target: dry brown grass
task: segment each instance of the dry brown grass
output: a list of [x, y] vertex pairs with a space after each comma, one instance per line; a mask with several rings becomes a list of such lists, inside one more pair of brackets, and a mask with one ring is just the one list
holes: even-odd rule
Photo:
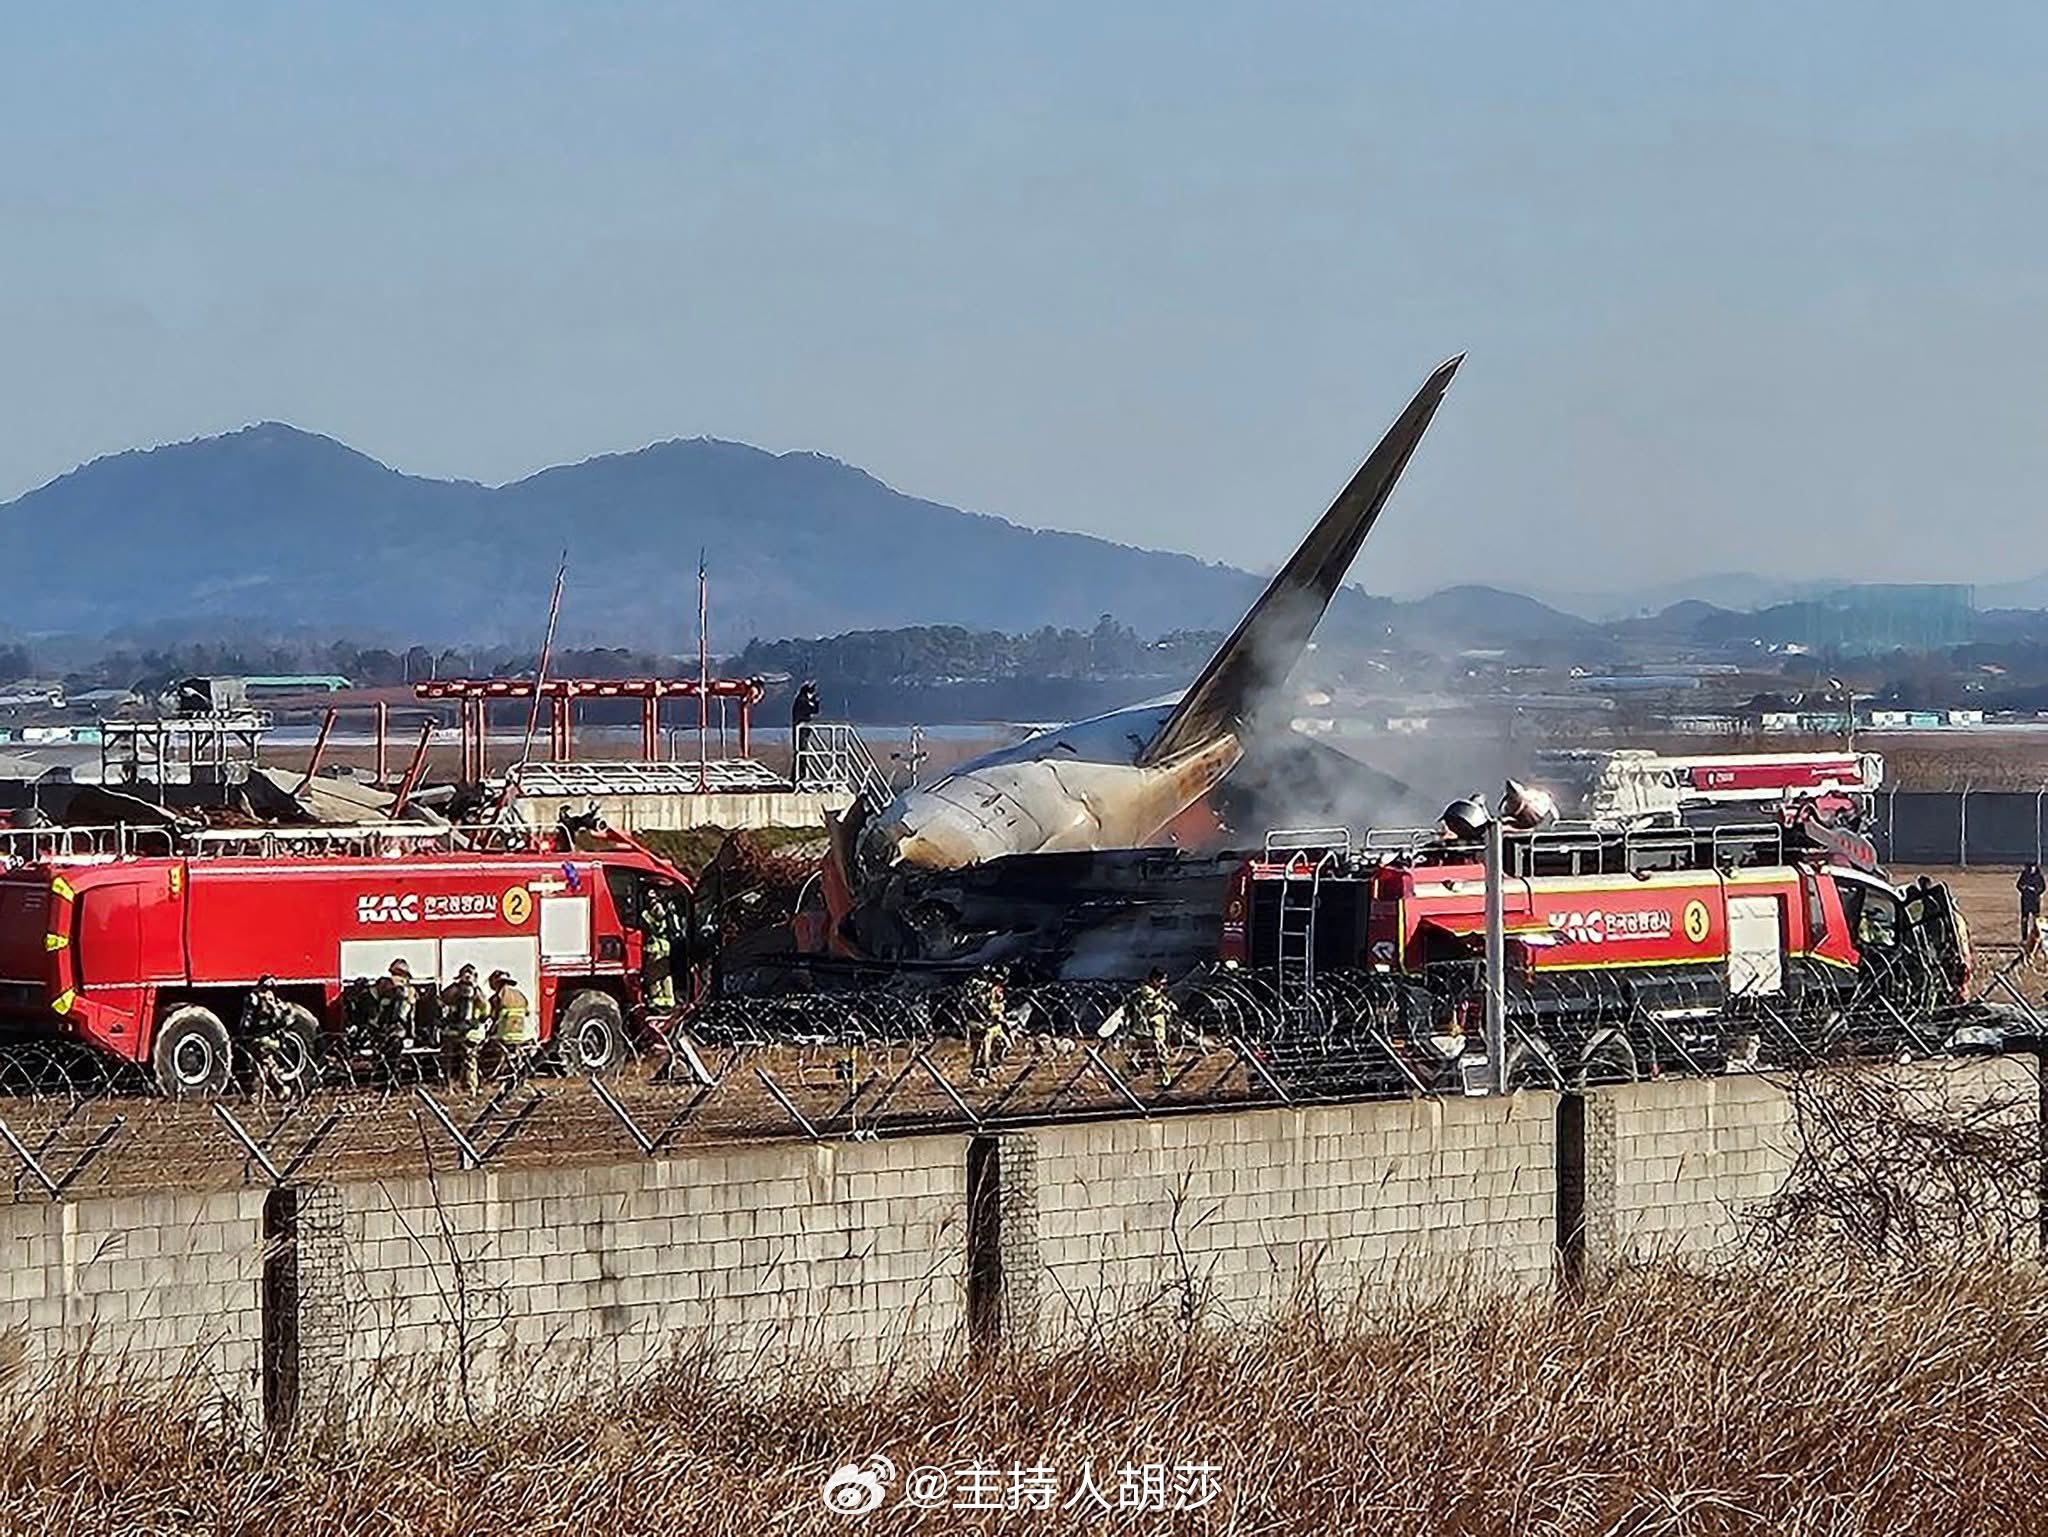
[[[1026, 1361], [964, 1367], [863, 1392], [795, 1379], [770, 1393], [728, 1387], [690, 1360], [610, 1402], [560, 1406], [480, 1430], [365, 1440], [350, 1448], [269, 1461], [198, 1429], [194, 1403], [166, 1406], [74, 1385], [0, 1429], [0, 1528], [10, 1532], [284, 1534], [839, 1533], [849, 1531], [1205, 1531], [1293, 1533], [1858, 1534], [2039, 1532], [2048, 1491], [2048, 1285], [2033, 1268], [1927, 1272], [1901, 1279], [1793, 1272], [1713, 1277], [1656, 1267], [1624, 1276], [1568, 1310], [1537, 1298], [1452, 1298], [1369, 1316], [1310, 1308], [1266, 1331], [1159, 1333]], [[1050, 1464], [1068, 1492], [1086, 1461], [1104, 1478], [1122, 1462], [1216, 1463], [1223, 1494], [1206, 1512], [1158, 1516], [885, 1510], [860, 1522], [824, 1511], [816, 1492], [831, 1467], [876, 1452], [912, 1464]]]

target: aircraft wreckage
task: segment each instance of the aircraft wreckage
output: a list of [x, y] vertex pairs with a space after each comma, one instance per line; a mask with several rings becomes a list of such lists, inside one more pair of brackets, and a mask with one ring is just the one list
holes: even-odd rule
[[966, 763], [931, 784], [905, 790], [878, 811], [857, 807], [836, 825], [822, 884], [826, 910], [810, 949], [844, 957], [948, 963], [1035, 957], [1065, 974], [1101, 974], [1106, 957], [1164, 956], [1137, 932], [1172, 933], [1175, 912], [1215, 911], [1223, 864], [1156, 846], [1169, 825], [1212, 793], [1244, 756], [1254, 711], [1298, 662], [1426, 430], [1463, 359], [1461, 354], [1434, 371], [1186, 692], [1051, 730]]

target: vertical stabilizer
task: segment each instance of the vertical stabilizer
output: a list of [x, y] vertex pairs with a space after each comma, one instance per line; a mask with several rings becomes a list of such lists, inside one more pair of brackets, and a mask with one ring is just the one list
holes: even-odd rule
[[1430, 376], [1341, 493], [1209, 663], [1143, 753], [1140, 762], [1157, 763], [1174, 759], [1241, 725], [1258, 697], [1283, 679], [1298, 660], [1405, 467], [1463, 359], [1462, 354], [1444, 363]]

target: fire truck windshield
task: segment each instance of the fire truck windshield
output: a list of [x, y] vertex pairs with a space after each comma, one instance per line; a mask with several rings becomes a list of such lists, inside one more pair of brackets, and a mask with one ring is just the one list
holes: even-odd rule
[[605, 866], [604, 875], [615, 907], [623, 924], [630, 928], [645, 929], [644, 911], [651, 894], [659, 893], [670, 927], [684, 924], [691, 905], [691, 895], [687, 888], [649, 873], [624, 867]]
[[1840, 879], [1838, 886], [1850, 931], [1859, 950], [1894, 948], [1899, 942], [1900, 905], [1897, 898], [1886, 892], [1858, 881]]

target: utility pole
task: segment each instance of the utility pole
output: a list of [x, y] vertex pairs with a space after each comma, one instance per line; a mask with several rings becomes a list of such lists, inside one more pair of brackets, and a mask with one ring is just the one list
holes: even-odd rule
[[699, 723], [698, 730], [700, 792], [708, 791], [708, 710], [709, 688], [708, 645], [708, 571], [705, 553], [700, 547], [700, 564], [698, 578]]
[[1484, 1031], [1493, 1094], [1504, 1094], [1509, 1090], [1506, 1060], [1504, 887], [1504, 843], [1501, 819], [1497, 811], [1487, 819], [1485, 836], [1484, 941]]

